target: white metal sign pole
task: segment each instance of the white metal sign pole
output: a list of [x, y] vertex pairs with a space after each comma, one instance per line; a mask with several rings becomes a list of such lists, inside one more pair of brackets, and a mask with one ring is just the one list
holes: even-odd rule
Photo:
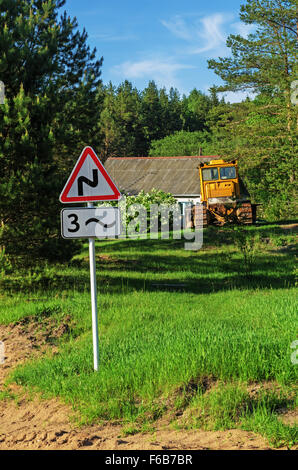
[[[98, 326], [97, 303], [97, 297], [96, 274], [96, 270], [95, 247], [95, 238], [89, 238], [89, 251], [90, 273], [91, 299], [92, 313], [92, 322], [93, 344], [94, 368], [95, 371], [98, 371], [99, 357]], [[88, 207], [93, 207], [93, 203], [87, 203]]]

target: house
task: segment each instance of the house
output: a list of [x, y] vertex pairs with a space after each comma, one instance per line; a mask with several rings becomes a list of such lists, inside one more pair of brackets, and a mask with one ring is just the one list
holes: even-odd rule
[[187, 227], [191, 227], [193, 224], [191, 213], [191, 207], [200, 201], [200, 191], [199, 164], [220, 158], [219, 156], [179, 156], [175, 157], [109, 157], [105, 163], [105, 167], [112, 179], [120, 190], [130, 195], [137, 195], [141, 191], [148, 192], [153, 189], [161, 190], [167, 193], [171, 193], [181, 206], [181, 213]]
[[200, 191], [199, 164], [220, 158], [219, 156], [181, 156], [177, 157], [109, 157], [105, 163], [105, 167], [109, 174], [120, 190], [130, 195], [136, 195], [141, 191], [148, 192], [153, 189], [161, 190], [168, 193], [171, 193], [182, 206], [190, 204], [196, 204], [200, 199]]

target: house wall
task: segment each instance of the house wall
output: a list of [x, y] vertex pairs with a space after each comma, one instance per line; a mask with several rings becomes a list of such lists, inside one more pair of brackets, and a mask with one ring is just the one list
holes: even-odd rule
[[193, 227], [193, 223], [191, 215], [191, 208], [196, 204], [200, 203], [201, 199], [200, 196], [174, 196], [179, 204], [181, 205], [182, 218], [183, 222], [183, 226], [186, 228], [191, 228]]
[[185, 204], [189, 204], [196, 205], [194, 204], [200, 203], [200, 196], [175, 196], [174, 194], [174, 196], [177, 201], [177, 202]]

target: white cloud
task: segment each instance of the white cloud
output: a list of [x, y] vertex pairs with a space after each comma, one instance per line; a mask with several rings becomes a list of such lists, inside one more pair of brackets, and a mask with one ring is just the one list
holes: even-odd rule
[[201, 27], [198, 31], [198, 37], [202, 40], [203, 46], [199, 47], [194, 47], [193, 52], [194, 54], [198, 54], [211, 51], [215, 51], [220, 47], [224, 46], [226, 41], [226, 36], [222, 29], [222, 25], [227, 22], [227, 15], [218, 13], [213, 15], [207, 16], [200, 20]]
[[181, 89], [179, 80], [176, 77], [176, 73], [185, 69], [195, 68], [194, 66], [173, 62], [168, 59], [164, 60], [161, 58], [154, 58], [135, 62], [127, 61], [119, 65], [113, 67], [112, 71], [123, 79], [134, 79], [147, 78], [151, 80], [154, 80], [159, 87], [165, 86], [168, 89], [172, 87]]
[[233, 13], [226, 13], [217, 12], [207, 16], [192, 18], [176, 15], [169, 21], [164, 20], [160, 22], [176, 37], [190, 43], [190, 46], [185, 49], [185, 52], [189, 54], [203, 54], [208, 52], [208, 57], [212, 56], [227, 55], [229, 51], [226, 45], [226, 39], [230, 33], [239, 34], [245, 38], [254, 31], [256, 25], [250, 25], [240, 22], [231, 22], [236, 18]]
[[226, 13], [215, 13], [203, 17], [188, 21], [181, 16], [176, 16], [170, 21], [162, 21], [162, 24], [173, 34], [177, 37], [191, 43], [191, 46], [185, 51], [189, 54], [202, 54], [206, 52], [222, 53], [226, 42], [227, 34], [223, 26], [227, 24], [234, 18], [234, 15]]
[[[253, 100], [255, 96], [257, 95], [250, 90], [247, 91], [239, 91], [235, 92], [231, 91], [221, 92], [218, 93], [218, 97], [220, 100], [223, 96], [225, 100], [225, 101], [231, 103], [238, 103], [243, 101], [248, 97]], [[202, 87], [202, 89], [205, 94], [209, 94], [210, 86], [210, 84], [206, 84], [206, 85]]]
[[233, 103], [238, 103], [243, 101], [248, 97], [251, 99], [253, 99], [256, 95], [253, 93], [249, 91], [245, 92], [246, 91], [240, 91], [238, 92], [227, 92], [219, 93], [219, 98], [224, 97], [226, 102]]
[[162, 20], [161, 23], [172, 33], [177, 37], [186, 40], [192, 40], [192, 34], [189, 27], [188, 26], [185, 21], [181, 17], [177, 15], [171, 20], [173, 21], [166, 21]]
[[249, 34], [253, 32], [255, 29], [255, 25], [246, 24], [241, 22], [237, 22], [232, 24], [231, 23], [231, 27], [235, 29], [235, 33], [238, 34], [247, 39]]
[[[168, 89], [171, 87], [178, 88], [181, 93], [186, 93], [189, 91], [183, 89], [180, 77], [182, 76], [181, 72], [190, 69], [198, 69], [199, 64], [193, 65], [185, 64], [185, 57], [188, 57], [189, 62], [195, 62], [191, 56], [200, 56], [204, 58], [223, 57], [230, 55], [230, 51], [226, 45], [226, 41], [229, 34], [239, 34], [245, 37], [254, 30], [254, 25], [246, 25], [236, 20], [235, 14], [227, 12], [218, 12], [208, 15], [177, 15], [167, 20], [162, 20], [161, 23], [173, 36], [180, 40], [182, 47], [177, 46], [177, 42], [173, 42], [175, 49], [168, 56], [160, 53], [157, 56], [148, 50], [146, 56], [139, 60], [129, 60], [116, 65], [110, 69], [111, 74], [122, 81], [126, 79], [131, 80], [154, 80], [158, 87], [165, 87]], [[97, 34], [97, 38], [107, 41], [125, 40], [125, 36], [104, 34]], [[232, 94], [226, 94], [227, 101], [236, 102], [246, 98], [246, 94]], [[136, 39], [129, 35], [126, 39]]]

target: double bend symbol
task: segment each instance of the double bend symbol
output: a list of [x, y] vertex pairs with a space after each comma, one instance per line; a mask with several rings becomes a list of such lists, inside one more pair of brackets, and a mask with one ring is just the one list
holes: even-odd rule
[[79, 196], [83, 196], [83, 183], [84, 183], [93, 188], [97, 187], [98, 183], [98, 171], [97, 169], [93, 169], [92, 171], [93, 175], [93, 180], [91, 180], [88, 178], [84, 176], [80, 176], [78, 179], [78, 194]]
[[99, 224], [104, 228], [104, 232], [105, 230], [106, 232], [107, 228], [110, 228], [116, 225], [116, 220], [114, 220], [111, 224], [107, 224], [101, 221], [101, 219], [103, 219], [106, 217], [107, 213], [108, 212], [104, 211], [102, 216], [99, 216], [97, 220], [97, 218], [92, 218], [88, 219], [85, 223], [86, 226], [90, 223], [94, 222]]

